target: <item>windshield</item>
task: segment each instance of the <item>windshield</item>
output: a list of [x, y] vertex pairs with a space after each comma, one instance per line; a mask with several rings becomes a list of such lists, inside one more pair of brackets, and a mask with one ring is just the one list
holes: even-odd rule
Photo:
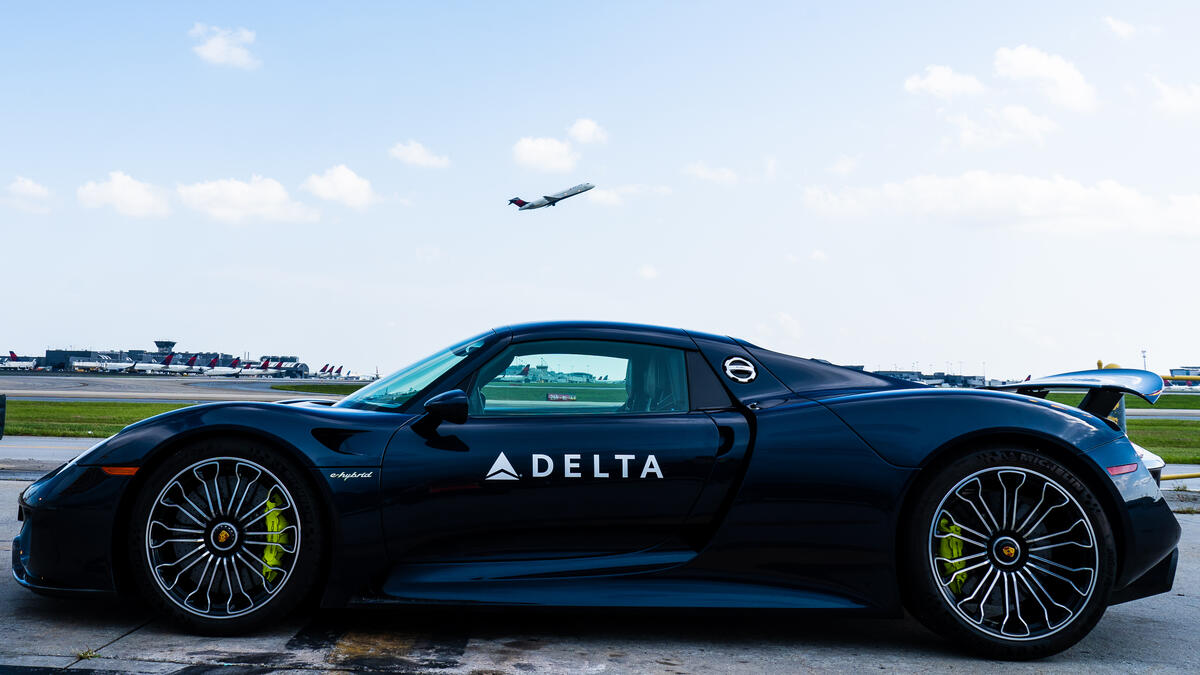
[[399, 409], [428, 386], [485, 344], [487, 338], [495, 333], [489, 332], [469, 339], [428, 357], [377, 381], [349, 395], [335, 406], [363, 409], [395, 411]]

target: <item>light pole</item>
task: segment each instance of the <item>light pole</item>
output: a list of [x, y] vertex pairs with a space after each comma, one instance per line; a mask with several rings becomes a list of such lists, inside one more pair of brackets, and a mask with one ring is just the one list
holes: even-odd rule
[[1146, 349], [1142, 349], [1141, 351], [1141, 355], [1143, 360], [1143, 370], [1147, 370], [1147, 364], [1146, 359], [1147, 355], [1147, 351]]

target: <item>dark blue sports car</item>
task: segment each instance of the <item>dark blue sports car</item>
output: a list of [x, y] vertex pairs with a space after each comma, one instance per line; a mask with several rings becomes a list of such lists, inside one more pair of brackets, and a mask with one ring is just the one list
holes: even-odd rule
[[[1163, 380], [1142, 370], [1089, 371], [1011, 385], [1017, 392], [938, 389], [765, 350], [736, 339], [674, 329], [603, 323], [545, 323], [501, 328], [473, 337], [367, 386], [339, 402], [219, 403], [186, 408], [133, 424], [30, 486], [20, 498], [22, 529], [13, 546], [13, 574], [20, 583], [38, 592], [138, 592], [155, 608], [192, 631], [225, 634], [253, 631], [312, 599], [328, 607], [369, 602], [639, 607], [795, 608], [900, 615], [902, 608], [958, 644], [994, 658], [1035, 658], [1067, 648], [1089, 632], [1109, 605], [1165, 592], [1173, 585], [1180, 530], [1139, 450], [1108, 417], [1125, 393], [1155, 401]], [[1086, 390], [1079, 408], [1043, 400], [1051, 387]]]

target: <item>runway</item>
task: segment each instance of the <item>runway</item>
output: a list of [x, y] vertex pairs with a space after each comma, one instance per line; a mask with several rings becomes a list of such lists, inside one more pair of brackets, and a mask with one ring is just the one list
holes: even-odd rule
[[12, 400], [107, 401], [174, 402], [204, 402], [233, 400], [254, 401], [275, 401], [298, 398], [319, 398], [338, 400], [339, 396], [272, 390], [271, 386], [277, 384], [296, 384], [299, 380], [272, 378], [249, 379], [226, 377], [130, 375], [109, 376], [103, 375], [42, 374], [38, 375], [0, 375], [0, 394], [5, 394]]

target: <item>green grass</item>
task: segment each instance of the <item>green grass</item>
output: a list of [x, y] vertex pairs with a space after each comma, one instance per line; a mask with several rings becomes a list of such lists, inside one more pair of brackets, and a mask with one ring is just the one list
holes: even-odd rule
[[1200, 464], [1200, 421], [1128, 419], [1127, 424], [1129, 436], [1133, 441], [1160, 456], [1168, 463], [1177, 463]]
[[365, 386], [365, 383], [312, 383], [310, 384], [284, 384], [272, 385], [271, 389], [286, 391], [313, 393], [336, 395], [343, 395], [352, 393]]
[[[129, 424], [151, 416], [187, 406], [183, 404], [128, 402], [64, 402], [8, 401], [5, 435], [69, 436], [102, 438], [113, 434]], [[1128, 419], [1128, 430], [1132, 440], [1161, 456], [1169, 463], [1200, 463], [1200, 421], [1145, 419]], [[625, 400], [624, 386], [600, 385], [556, 385], [543, 388], [509, 387], [501, 385], [488, 385], [487, 394], [491, 400], [545, 400], [546, 392], [575, 393], [579, 401], [618, 402]], [[360, 385], [322, 385], [326, 387], [340, 386], [356, 388]], [[298, 387], [307, 385], [279, 385], [279, 387]], [[323, 389], [319, 393], [342, 393]]]
[[[1200, 409], [1200, 394], [1190, 394], [1168, 393], [1162, 395], [1153, 406], [1137, 396], [1127, 395], [1125, 399], [1127, 409], [1145, 409], [1149, 408], [1164, 409]], [[1083, 398], [1083, 394], [1067, 393], [1052, 393], [1047, 396], [1048, 400], [1078, 407]]]
[[132, 423], [161, 413], [185, 407], [189, 404], [174, 404], [131, 402], [66, 402], [8, 401], [5, 435], [20, 435], [105, 438]]

